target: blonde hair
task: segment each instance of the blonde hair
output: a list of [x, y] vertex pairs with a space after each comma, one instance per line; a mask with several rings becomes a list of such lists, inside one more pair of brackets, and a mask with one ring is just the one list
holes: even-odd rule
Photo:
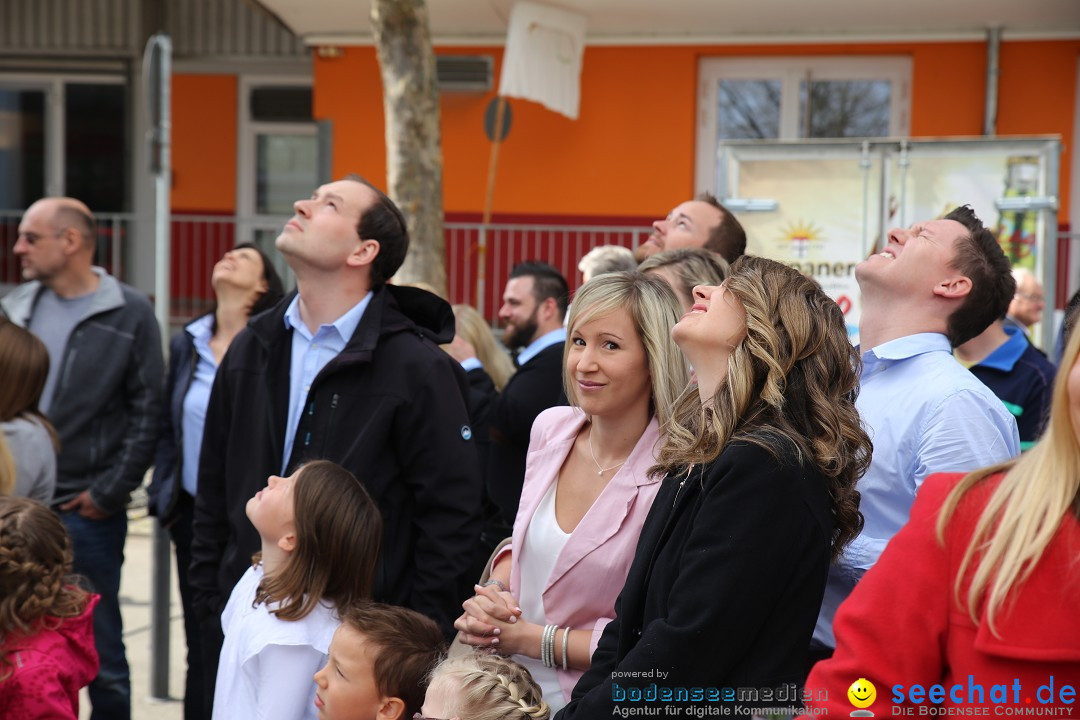
[[13, 457], [9, 448], [4, 434], [0, 431], [0, 495], [9, 495], [13, 492], [16, 481], [16, 470]]
[[628, 310], [636, 331], [644, 346], [650, 375], [653, 412], [662, 426], [670, 420], [676, 399], [689, 383], [689, 375], [685, 361], [677, 347], [671, 340], [671, 330], [681, 315], [681, 307], [671, 287], [661, 278], [646, 275], [635, 271], [608, 273], [595, 277], [578, 290], [571, 305], [567, 329], [570, 339], [564, 346], [564, 384], [566, 396], [572, 405], [578, 405], [575, 385], [566, 373], [566, 360], [572, 346], [572, 337], [577, 327], [594, 319], [605, 316], [619, 309]]
[[[978, 622], [980, 608], [985, 604], [986, 619], [991, 630], [996, 635], [995, 619], [1012, 591], [1028, 578], [1055, 535], [1066, 513], [1070, 511], [1080, 520], [1080, 442], [1071, 418], [1068, 378], [1080, 354], [1080, 333], [1075, 333], [1068, 343], [1054, 383], [1050, 413], [1046, 428], [1039, 442], [1019, 458], [975, 471], [964, 477], [949, 494], [942, 507], [937, 524], [938, 539], [943, 544], [948, 523], [967, 493], [976, 488], [989, 477], [1004, 471], [1004, 475], [983, 509], [956, 576], [954, 591], [958, 604], [966, 607], [973, 621]], [[971, 577], [966, 596], [961, 598], [965, 577]]]
[[746, 318], [746, 336], [730, 354], [726, 378], [709, 403], [702, 403], [697, 385], [689, 387], [678, 400], [652, 474], [685, 473], [690, 465], [712, 463], [732, 440], [754, 443], [777, 457], [783, 448], [791, 448], [828, 478], [835, 529], [832, 545], [833, 558], [860, 532], [863, 520], [858, 508], [859, 494], [854, 485], [870, 463], [872, 445], [855, 408], [861, 360], [848, 339], [842, 311], [817, 283], [784, 264], [758, 257], [742, 256], [734, 265], [724, 287], [742, 303]]
[[89, 598], [86, 592], [72, 584], [71, 576], [73, 559], [72, 546], [67, 532], [57, 515], [39, 502], [27, 498], [6, 496], [0, 498], [0, 682], [11, 672], [10, 662], [3, 650], [4, 643], [12, 635], [32, 635], [44, 629], [56, 629], [67, 618], [77, 617], [84, 611]]
[[547, 720], [550, 715], [549, 705], [543, 700], [541, 691], [528, 670], [509, 658], [473, 652], [446, 659], [433, 670], [428, 684], [429, 690], [438, 682], [448, 684], [453, 698], [444, 710], [444, 715], [472, 720]]
[[512, 360], [500, 347], [487, 323], [475, 309], [468, 305], [458, 304], [452, 306], [456, 322], [456, 332], [473, 346], [481, 363], [493, 382], [497, 390], [501, 391], [515, 371]]
[[669, 266], [677, 277], [684, 293], [689, 297], [693, 298], [693, 288], [698, 285], [719, 285], [731, 272], [730, 264], [718, 253], [701, 248], [679, 248], [659, 252], [644, 260], [638, 268], [640, 272], [650, 272]]

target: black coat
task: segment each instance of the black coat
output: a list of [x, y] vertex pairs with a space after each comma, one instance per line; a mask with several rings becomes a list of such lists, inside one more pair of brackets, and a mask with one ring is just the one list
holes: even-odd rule
[[[641, 707], [645, 702], [613, 702], [613, 695], [631, 688], [716, 688], [718, 696], [723, 688], [776, 688], [802, 682], [806, 655], [825, 588], [833, 529], [826, 479], [808, 463], [800, 463], [792, 448], [784, 450], [779, 461], [760, 446], [734, 441], [710, 466], [665, 479], [645, 522], [634, 559], [616, 607], [616, 618], [606, 627], [588, 670], [575, 687], [571, 703], [556, 717], [565, 720], [610, 717], [615, 707]], [[752, 708], [785, 705], [775, 695], [771, 699], [741, 703]], [[709, 705], [707, 689], [698, 705]], [[670, 700], [653, 705], [679, 704]]]
[[[481, 482], [465, 403], [466, 381], [462, 367], [437, 346], [452, 339], [455, 324], [449, 305], [429, 292], [388, 286], [376, 290], [345, 350], [327, 364], [311, 385], [288, 467], [313, 459], [327, 459], [345, 466], [362, 481], [378, 505], [384, 520], [383, 546], [374, 581], [374, 599], [412, 608], [434, 619], [449, 633], [453, 618], [460, 614], [459, 580], [469, 566], [480, 529]], [[200, 461], [191, 578], [201, 616], [220, 614], [231, 590], [260, 546], [259, 536], [245, 514], [245, 504], [281, 467], [289, 402], [291, 335], [282, 320], [292, 296], [250, 321], [249, 326], [235, 338], [218, 371], [209, 404]]]
[[544, 349], [518, 369], [496, 399], [490, 425], [491, 442], [486, 477], [488, 495], [499, 509], [507, 530], [514, 525], [522, 488], [532, 425], [538, 415], [547, 408], [566, 404], [562, 381], [564, 342], [559, 342]]
[[155, 455], [152, 479], [147, 489], [149, 501], [149, 514], [157, 516], [163, 525], [168, 526], [175, 520], [182, 484], [181, 473], [183, 450], [182, 431], [183, 403], [193, 378], [196, 365], [193, 340], [185, 329], [174, 335], [170, 342], [168, 369], [165, 382], [159, 434]]

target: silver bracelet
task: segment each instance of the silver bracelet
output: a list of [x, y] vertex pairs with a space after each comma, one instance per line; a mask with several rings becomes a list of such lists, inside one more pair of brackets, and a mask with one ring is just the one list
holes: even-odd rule
[[504, 592], [508, 592], [508, 590], [504, 583], [499, 580], [494, 578], [491, 578], [482, 584], [482, 587], [486, 587], [492, 585], [496, 585], [500, 591]]
[[541, 659], [543, 666], [549, 668], [554, 667], [554, 636], [557, 629], [557, 625], [549, 624], [544, 627], [541, 640]]
[[570, 629], [569, 625], [564, 629], [564, 633], [562, 643], [562, 668], [564, 671], [568, 670], [568, 640]]

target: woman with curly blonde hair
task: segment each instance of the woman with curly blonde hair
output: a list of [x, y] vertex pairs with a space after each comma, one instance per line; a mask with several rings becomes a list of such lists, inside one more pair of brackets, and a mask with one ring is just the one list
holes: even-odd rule
[[78, 718], [78, 694], [97, 674], [99, 663], [93, 640], [92, 614], [97, 598], [74, 585], [70, 576], [73, 556], [69, 537], [57, 515], [36, 501], [20, 497], [0, 497], [0, 705], [7, 720], [38, 718]]
[[[871, 444], [855, 409], [860, 359], [848, 340], [841, 310], [815, 283], [788, 266], [761, 258], [742, 256], [723, 285], [695, 287], [695, 304], [673, 328], [672, 337], [695, 370], [697, 381], [678, 400], [653, 472], [666, 476], [644, 526], [614, 619], [606, 628], [591, 662], [560, 719], [610, 717], [621, 697], [636, 706], [743, 704], [747, 707], [775, 707], [797, 703], [808, 648], [825, 587], [829, 564], [862, 526], [855, 483], [870, 462]], [[754, 688], [753, 697], [724, 692], [733, 688]]]
[[437, 718], [449, 720], [548, 720], [550, 712], [538, 686], [527, 669], [508, 658], [475, 651], [444, 660], [432, 671], [421, 714], [414, 715], [414, 720], [433, 720]]

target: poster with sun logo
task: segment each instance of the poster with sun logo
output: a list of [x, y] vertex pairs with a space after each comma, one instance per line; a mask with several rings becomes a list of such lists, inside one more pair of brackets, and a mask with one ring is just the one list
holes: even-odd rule
[[[856, 343], [860, 310], [859, 292], [854, 273], [855, 265], [869, 253], [880, 230], [880, 160], [871, 156], [869, 169], [856, 152], [848, 152], [844, 158], [822, 154], [808, 157], [758, 160], [739, 158], [739, 187], [741, 196], [777, 199], [776, 211], [739, 214], [739, 218], [747, 231], [749, 252], [786, 263], [816, 280], [843, 310], [849, 335]], [[873, 184], [870, 192], [864, 192], [865, 183]]]

